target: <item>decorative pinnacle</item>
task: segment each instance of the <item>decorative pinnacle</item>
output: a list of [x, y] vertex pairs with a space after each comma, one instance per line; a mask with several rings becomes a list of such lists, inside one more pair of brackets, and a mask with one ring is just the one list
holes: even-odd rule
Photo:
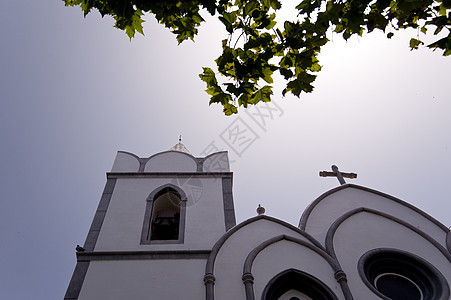
[[259, 204], [258, 208], [256, 210], [259, 216], [260, 215], [261, 215], [265, 213], [265, 208], [263, 207]]

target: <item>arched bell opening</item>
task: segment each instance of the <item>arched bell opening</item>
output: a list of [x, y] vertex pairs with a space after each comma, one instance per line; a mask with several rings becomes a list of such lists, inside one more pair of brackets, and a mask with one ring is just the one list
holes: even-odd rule
[[141, 236], [141, 245], [151, 244], [184, 243], [185, 219], [187, 197], [183, 190], [172, 184], [167, 184], [154, 190], [147, 199], [147, 203], [145, 211], [142, 231]]
[[178, 192], [171, 188], [165, 188], [156, 195], [153, 205], [151, 220], [151, 228], [150, 230], [151, 236], [150, 240], [179, 240], [180, 222], [180, 216], [181, 198]]

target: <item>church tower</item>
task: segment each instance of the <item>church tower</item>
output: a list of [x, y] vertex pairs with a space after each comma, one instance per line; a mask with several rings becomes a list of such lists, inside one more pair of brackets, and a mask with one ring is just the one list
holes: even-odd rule
[[131, 153], [119, 151], [114, 162], [111, 172], [107, 174], [107, 182], [83, 248], [77, 246], [77, 264], [64, 299], [69, 300], [80, 299], [203, 299], [205, 292], [203, 284], [205, 267], [208, 256], [216, 242], [236, 223], [232, 193], [232, 173], [230, 172], [227, 152], [219, 152], [200, 158], [195, 157], [179, 142], [171, 149], [146, 158], [141, 158]]

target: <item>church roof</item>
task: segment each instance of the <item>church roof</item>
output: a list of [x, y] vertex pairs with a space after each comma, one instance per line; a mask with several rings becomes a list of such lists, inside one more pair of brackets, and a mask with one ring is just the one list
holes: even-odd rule
[[192, 155], [190, 151], [180, 142], [176, 144], [176, 145], [169, 149], [169, 151], [175, 151], [182, 152], [187, 154]]

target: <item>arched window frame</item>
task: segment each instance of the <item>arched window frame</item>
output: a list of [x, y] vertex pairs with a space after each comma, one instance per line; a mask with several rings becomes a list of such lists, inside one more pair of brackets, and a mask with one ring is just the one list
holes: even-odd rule
[[284, 271], [283, 271], [272, 278], [266, 286], [262, 294], [262, 300], [273, 300], [277, 299], [287, 291], [292, 289], [297, 290], [316, 300], [339, 300], [328, 286], [312, 275], [296, 269], [289, 269]]
[[[157, 188], [150, 193], [146, 200], [146, 205], [144, 218], [140, 243], [141, 245], [158, 244], [181, 244], [184, 242], [185, 224], [186, 209], [187, 197], [185, 193], [182, 189], [175, 185], [171, 184], [166, 184]], [[154, 207], [155, 200], [166, 190], [168, 191], [172, 190], [176, 192], [180, 198], [180, 210], [179, 231], [178, 240], [152, 240], [151, 237], [152, 234], [151, 229], [152, 216]]]

